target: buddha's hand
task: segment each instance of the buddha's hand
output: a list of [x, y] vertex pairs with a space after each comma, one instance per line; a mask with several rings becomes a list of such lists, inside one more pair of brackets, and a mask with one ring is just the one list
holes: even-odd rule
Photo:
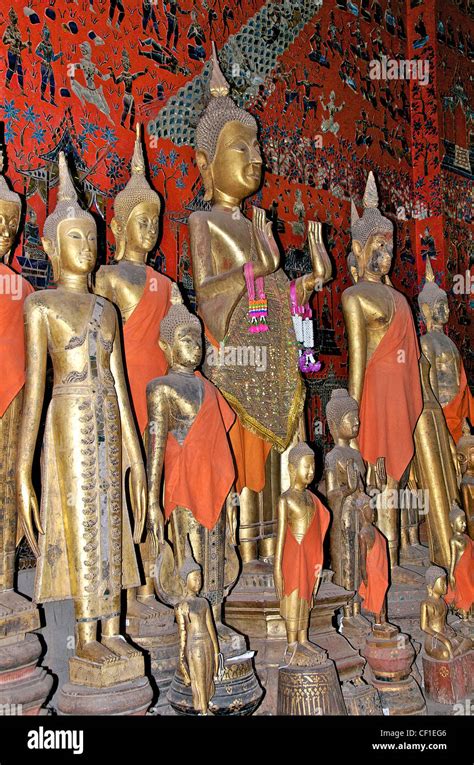
[[189, 672], [184, 654], [184, 652], [181, 652], [179, 662], [180, 668], [184, 683], [187, 687], [191, 685], [191, 680]]
[[312, 264], [313, 276], [315, 281], [314, 288], [316, 290], [321, 289], [322, 285], [329, 281], [332, 275], [332, 266], [322, 238], [322, 223], [314, 221], [309, 221], [308, 226], [308, 242]]
[[352, 494], [356, 491], [359, 486], [359, 471], [354, 459], [350, 459], [347, 461], [346, 468], [347, 484], [350, 494]]
[[456, 586], [456, 582], [454, 574], [453, 574], [449, 576], [449, 584], [452, 590], [454, 590]]
[[18, 516], [23, 528], [28, 543], [35, 556], [39, 557], [39, 548], [35, 533], [36, 528], [40, 534], [45, 534], [41, 522], [37, 498], [31, 482], [31, 478], [24, 480], [18, 480], [17, 499]]
[[164, 542], [164, 524], [163, 515], [158, 502], [149, 500], [148, 506], [147, 529], [151, 547], [151, 554], [153, 558], [157, 558], [160, 547]]
[[282, 600], [284, 591], [284, 583], [282, 575], [277, 573], [274, 573], [274, 583], [277, 596], [279, 600]]
[[146, 475], [143, 463], [140, 461], [132, 464], [130, 471], [130, 494], [132, 509], [134, 516], [134, 529], [133, 540], [137, 545], [141, 540], [145, 524], [147, 504], [147, 486]]
[[266, 214], [264, 210], [254, 206], [252, 226], [253, 234], [258, 256], [258, 261], [254, 266], [254, 276], [259, 277], [264, 276], [274, 272], [278, 269], [280, 262], [280, 254], [275, 240], [273, 235], [271, 222], [266, 220]]

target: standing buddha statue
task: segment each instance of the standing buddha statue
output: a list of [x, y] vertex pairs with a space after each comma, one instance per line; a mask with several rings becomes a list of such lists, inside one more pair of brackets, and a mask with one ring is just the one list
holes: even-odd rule
[[[237, 489], [240, 494], [240, 549], [244, 563], [257, 557], [257, 549], [264, 559], [274, 554], [276, 518], [274, 508], [280, 489], [278, 484], [280, 473], [277, 461], [267, 458], [270, 452], [282, 454], [296, 439], [304, 403], [304, 386], [298, 367], [299, 357], [290, 308], [290, 282], [279, 265], [279, 251], [263, 210], [254, 208], [252, 222], [241, 211], [242, 202], [258, 190], [262, 177], [262, 164], [255, 118], [234, 103], [228, 95], [229, 86], [220, 70], [214, 47], [211, 84], [211, 99], [198, 124], [196, 134], [196, 160], [204, 182], [205, 200], [212, 203], [211, 210], [192, 213], [189, 219], [194, 281], [199, 315], [203, 319], [207, 339], [212, 346], [223, 350], [243, 348], [265, 352], [266, 367], [209, 363], [205, 368], [207, 375], [220, 390], [237, 414], [237, 421], [229, 433], [237, 465]], [[313, 271], [296, 280], [292, 288], [295, 301], [301, 306], [308, 302], [314, 289], [319, 288], [331, 277], [331, 267], [321, 239], [320, 224], [310, 223], [309, 240]], [[268, 481], [265, 476], [274, 472], [276, 486], [272, 502], [264, 504], [261, 492]]]
[[[138, 571], [127, 510], [122, 504], [122, 448], [126, 449], [130, 462], [130, 498], [135, 517], [134, 542], [140, 541], [146, 515], [146, 476], [125, 381], [118, 320], [112, 303], [89, 292], [89, 278], [96, 264], [97, 246], [96, 225], [93, 217], [79, 206], [63, 152], [59, 153], [59, 189], [56, 207], [44, 223], [43, 247], [51, 260], [56, 289], [33, 293], [25, 302], [26, 358], [26, 382], [17, 461], [17, 508], [29, 544], [37, 558], [35, 599], [38, 603], [73, 598], [76, 623], [76, 655], [70, 661], [71, 681], [99, 686], [109, 666], [115, 683], [143, 676], [143, 656], [120, 634], [121, 588], [138, 585]], [[48, 353], [52, 360], [54, 383], [46, 420], [43, 445], [41, 510], [32, 485], [32, 464], [42, 411]]]
[[466, 517], [464, 511], [454, 502], [449, 518], [451, 524], [452, 534], [450, 542], [449, 584], [445, 598], [446, 602], [458, 610], [463, 620], [468, 620], [474, 601], [474, 542], [466, 533]]
[[[419, 348], [411, 310], [404, 296], [392, 287], [388, 275], [392, 264], [393, 248], [393, 224], [381, 214], [378, 208], [378, 195], [374, 177], [370, 171], [364, 195], [364, 213], [360, 218], [352, 202], [352, 251], [349, 262], [356, 283], [342, 293], [342, 304], [349, 349], [349, 393], [359, 403], [361, 423], [359, 437], [360, 452], [367, 464], [369, 485], [377, 484], [371, 477], [379, 457], [384, 457], [387, 476], [387, 491], [391, 496], [397, 491], [408, 470], [414, 452], [413, 433], [422, 408], [422, 395], [418, 368]], [[401, 534], [399, 530], [398, 503], [387, 501], [382, 494], [378, 509], [377, 525], [388, 540], [392, 582], [412, 583], [418, 581], [419, 576], [399, 566], [399, 542], [408, 547], [406, 510], [401, 509]]]
[[18, 446], [18, 431], [23, 402], [23, 390], [25, 379], [25, 361], [23, 307], [26, 297], [34, 291], [31, 285], [9, 265], [21, 218], [21, 200], [19, 195], [10, 189], [3, 175], [4, 151], [3, 146], [0, 151], [0, 353], [2, 368], [2, 383], [0, 391], [0, 618], [31, 608], [31, 602], [14, 591], [14, 570], [17, 535], [17, 518], [15, 472]]
[[457, 444], [457, 457], [460, 465], [462, 476], [460, 491], [463, 507], [466, 514], [467, 528], [471, 539], [474, 539], [474, 437], [471, 433], [471, 429], [466, 418], [463, 427], [462, 435]]
[[449, 306], [446, 292], [436, 284], [429, 256], [426, 257], [426, 277], [425, 284], [418, 297], [418, 302], [427, 330], [421, 338], [421, 348], [430, 363], [430, 380], [433, 391], [443, 410], [449, 430], [456, 444], [462, 435], [463, 420], [467, 417], [474, 422], [474, 399], [470, 391], [462, 359], [457, 347], [444, 330], [449, 318]]
[[[131, 164], [131, 178], [123, 190], [118, 193], [114, 201], [114, 216], [110, 224], [116, 240], [115, 264], [101, 266], [96, 276], [95, 293], [110, 300], [118, 307], [122, 319], [125, 363], [133, 407], [139, 432], [144, 440], [148, 423], [146, 394], [146, 386], [153, 378], [166, 374], [167, 362], [158, 342], [160, 322], [172, 304], [182, 302], [178, 287], [175, 283], [146, 264], [147, 256], [157, 243], [161, 203], [160, 197], [150, 186], [145, 175], [145, 165], [140, 138], [140, 125], [137, 125], [135, 146]], [[145, 575], [145, 585], [128, 591], [128, 617], [137, 617], [146, 621], [160, 613], [154, 594], [153, 578], [149, 568], [154, 564], [150, 554], [150, 539], [139, 546]], [[124, 454], [125, 469], [130, 461], [128, 455]]]

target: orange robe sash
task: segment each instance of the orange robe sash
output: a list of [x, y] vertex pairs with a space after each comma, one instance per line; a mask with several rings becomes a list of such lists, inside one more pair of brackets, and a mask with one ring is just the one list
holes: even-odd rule
[[25, 346], [23, 308], [26, 297], [35, 291], [28, 281], [4, 264], [0, 262], [0, 278], [2, 285], [0, 293], [0, 348], [1, 370], [2, 379], [0, 389], [0, 416], [1, 418], [12, 401], [25, 384]]
[[464, 534], [467, 543], [466, 547], [461, 557], [455, 567], [454, 573], [456, 585], [454, 590], [449, 586], [444, 600], [449, 604], [454, 603], [455, 607], [468, 612], [474, 602], [474, 541]]
[[365, 461], [375, 464], [378, 457], [385, 457], [386, 474], [399, 481], [412, 458], [414, 453], [413, 433], [418, 419], [422, 411], [423, 403], [418, 363], [420, 352], [412, 315], [408, 304], [402, 293], [392, 290], [395, 307], [392, 323], [367, 364], [360, 410], [361, 424], [359, 438], [360, 451]]
[[215, 526], [229, 492], [235, 479], [235, 470], [227, 434], [235, 418], [235, 414], [218, 390], [208, 381], [199, 375], [204, 383], [204, 397], [201, 407], [182, 444], [180, 444], [172, 433], [168, 434], [164, 459], [165, 482], [164, 495], [165, 519], [169, 519], [172, 512], [177, 506], [189, 509], [200, 524], [210, 530]]
[[366, 561], [367, 587], [362, 580], [358, 590], [359, 594], [363, 600], [363, 606], [365, 610], [375, 614], [380, 614], [389, 585], [388, 556], [386, 539], [379, 530], [374, 527], [375, 533], [375, 540], [372, 548], [368, 551]]
[[312, 599], [315, 585], [318, 575], [322, 571], [323, 557], [323, 543], [330, 519], [330, 513], [316, 496], [310, 492], [314, 505], [314, 515], [301, 543], [296, 540], [290, 528], [287, 526], [282, 558], [282, 573], [284, 585], [284, 595], [290, 595], [294, 590], [298, 590], [298, 596], [310, 603]]
[[171, 304], [172, 281], [147, 265], [145, 288], [141, 299], [124, 326], [123, 334], [124, 338], [124, 351], [131, 396], [140, 434], [144, 434], [148, 421], [146, 390], [147, 384], [154, 378], [165, 375], [167, 371], [167, 363], [163, 352], [158, 344], [160, 332], [160, 323], [168, 311]]
[[460, 379], [459, 390], [455, 397], [448, 403], [443, 406], [443, 410], [448, 428], [454, 440], [456, 445], [462, 436], [462, 428], [464, 419], [468, 417], [472, 425], [474, 422], [474, 398], [471, 393], [469, 388], [465, 371], [464, 365], [461, 360]]

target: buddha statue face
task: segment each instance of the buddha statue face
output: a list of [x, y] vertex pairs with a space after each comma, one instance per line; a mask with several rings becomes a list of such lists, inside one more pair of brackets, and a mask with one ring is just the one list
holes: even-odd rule
[[446, 594], [447, 590], [446, 577], [444, 576], [439, 576], [434, 582], [431, 588], [429, 586], [428, 588], [435, 596], [442, 597]]
[[237, 204], [257, 191], [260, 185], [262, 177], [262, 159], [256, 129], [245, 125], [237, 121], [229, 121], [220, 132], [216, 148], [214, 159], [209, 163], [206, 151], [198, 150], [196, 154], [197, 163], [204, 180], [206, 195], [206, 199], [215, 200], [221, 194], [234, 200]]
[[141, 202], [133, 208], [125, 225], [115, 216], [111, 222], [111, 227], [117, 242], [118, 251], [122, 254], [127, 251], [139, 253], [145, 258], [148, 253], [155, 247], [158, 240], [160, 209], [158, 204], [151, 202]]
[[301, 457], [298, 461], [296, 465], [290, 462], [289, 465], [289, 473], [293, 483], [296, 482], [303, 484], [307, 486], [311, 483], [314, 478], [315, 472], [315, 461], [314, 456], [309, 454]]
[[42, 238], [43, 246], [52, 263], [54, 281], [58, 280], [61, 271], [78, 276], [90, 274], [95, 267], [97, 256], [97, 234], [95, 222], [89, 216], [79, 218], [67, 218], [61, 221], [57, 228], [57, 244], [48, 239]]
[[0, 257], [2, 259], [10, 253], [18, 230], [21, 210], [19, 205], [12, 201], [0, 200]]
[[364, 274], [382, 277], [388, 274], [391, 268], [393, 255], [393, 234], [385, 232], [379, 232], [370, 236], [363, 249], [361, 245], [357, 240], [353, 240], [353, 250], [357, 259], [359, 276], [363, 276]]
[[373, 524], [375, 519], [375, 509], [373, 506], [372, 502], [368, 497], [364, 497], [363, 503], [360, 509], [364, 520], [369, 524]]
[[454, 533], [464, 534], [466, 527], [466, 517], [464, 512], [458, 512], [455, 516], [451, 523], [451, 527]]
[[200, 570], [194, 570], [189, 573], [187, 577], [186, 583], [188, 591], [192, 593], [197, 595], [200, 591], [202, 586], [202, 576]]
[[441, 295], [435, 302], [431, 310], [433, 323], [438, 324], [445, 325], [449, 318], [449, 307], [448, 300], [446, 295]]
[[349, 439], [357, 437], [359, 430], [360, 423], [358, 410], [351, 410], [344, 415], [341, 420], [338, 427], [335, 428], [340, 438]]
[[462, 474], [474, 472], [474, 437], [469, 440], [473, 442], [467, 441], [467, 438], [463, 439], [465, 442], [461, 447], [458, 443], [457, 450], [457, 458], [459, 462]]
[[180, 366], [192, 370], [196, 369], [200, 362], [202, 357], [202, 335], [200, 326], [195, 323], [193, 324], [177, 326], [174, 334], [174, 338], [172, 346], [166, 341], [160, 338], [159, 344], [163, 351], [170, 366]]

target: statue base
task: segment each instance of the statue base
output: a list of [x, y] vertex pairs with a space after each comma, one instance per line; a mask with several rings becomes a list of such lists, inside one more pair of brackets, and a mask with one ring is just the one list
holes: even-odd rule
[[420, 688], [416, 681], [413, 677], [409, 677], [403, 680], [393, 681], [384, 681], [373, 679], [372, 684], [377, 690], [379, 694], [382, 710], [384, 715], [395, 716], [403, 715], [414, 716], [423, 716], [427, 714], [425, 701]]
[[411, 571], [420, 574], [420, 579], [416, 584], [400, 583], [392, 583], [387, 594], [387, 612], [393, 620], [397, 623], [404, 619], [414, 619], [419, 621], [420, 615], [420, 603], [426, 598], [425, 570], [423, 567], [410, 564], [405, 567]]
[[420, 544], [414, 544], [400, 550], [399, 557], [401, 567], [402, 566], [424, 567], [425, 568], [431, 566], [429, 549], [427, 546]]
[[8, 590], [0, 593], [0, 607], [8, 608], [10, 612], [0, 618], [0, 639], [23, 636], [27, 633], [33, 632], [41, 627], [39, 612], [35, 604], [27, 598], [12, 590]]
[[474, 649], [467, 653], [449, 660], [437, 660], [422, 653], [422, 661], [425, 693], [428, 699], [443, 704], [452, 704], [469, 698], [474, 690]]
[[144, 676], [145, 669], [143, 655], [138, 654], [129, 658], [125, 658], [109, 663], [97, 663], [75, 656], [69, 659], [69, 675], [71, 684], [84, 686], [97, 689], [106, 688], [138, 679]]
[[328, 715], [345, 716], [347, 713], [339, 681], [334, 662], [326, 657], [322, 662], [313, 666], [309, 665], [289, 665], [279, 668], [278, 698], [277, 714], [293, 716], [321, 716]]
[[414, 677], [410, 675], [415, 656], [415, 649], [410, 641], [408, 635], [402, 634], [395, 625], [386, 623], [381, 625], [375, 624], [372, 629], [372, 634], [367, 640], [363, 654], [367, 660], [366, 675], [379, 694], [383, 712], [389, 715], [426, 715], [426, 704], [420, 688]]
[[353, 716], [375, 716], [383, 714], [382, 705], [378, 692], [374, 686], [365, 682], [362, 678], [354, 682], [344, 682], [342, 685], [342, 692], [348, 715]]
[[96, 688], [74, 683], [66, 683], [60, 691], [57, 705], [58, 715], [64, 716], [77, 715], [108, 715], [119, 716], [124, 715], [141, 716], [145, 715], [152, 701], [153, 693], [148, 678], [141, 677], [129, 682], [118, 683], [104, 688]]
[[154, 632], [150, 635], [135, 635], [129, 629], [131, 620], [127, 620], [127, 632], [135, 644], [145, 652], [145, 664], [149, 664], [147, 674], [151, 674], [156, 684], [159, 694], [155, 707], [159, 708], [168, 704], [166, 695], [170, 687], [177, 666], [179, 651], [179, 637], [173, 609], [157, 602], [161, 612], [158, 620], [151, 620], [154, 624]]
[[[209, 711], [213, 714], [219, 716], [228, 716], [232, 715], [241, 716], [250, 715], [255, 711], [263, 696], [263, 691], [258, 681], [253, 665], [253, 655], [250, 651], [241, 656], [225, 660], [223, 675], [219, 681], [215, 681], [215, 693], [210, 702]], [[181, 672], [177, 668], [167, 696], [169, 703], [178, 714], [187, 715], [198, 715], [193, 705], [192, 692], [191, 687], [184, 684]]]
[[35, 716], [39, 714], [41, 709], [50, 693], [53, 683], [53, 677], [43, 668], [36, 666], [43, 650], [40, 641], [36, 635], [30, 633], [25, 635], [18, 636], [15, 642], [12, 637], [0, 641], [0, 707], [5, 710], [2, 714]]

